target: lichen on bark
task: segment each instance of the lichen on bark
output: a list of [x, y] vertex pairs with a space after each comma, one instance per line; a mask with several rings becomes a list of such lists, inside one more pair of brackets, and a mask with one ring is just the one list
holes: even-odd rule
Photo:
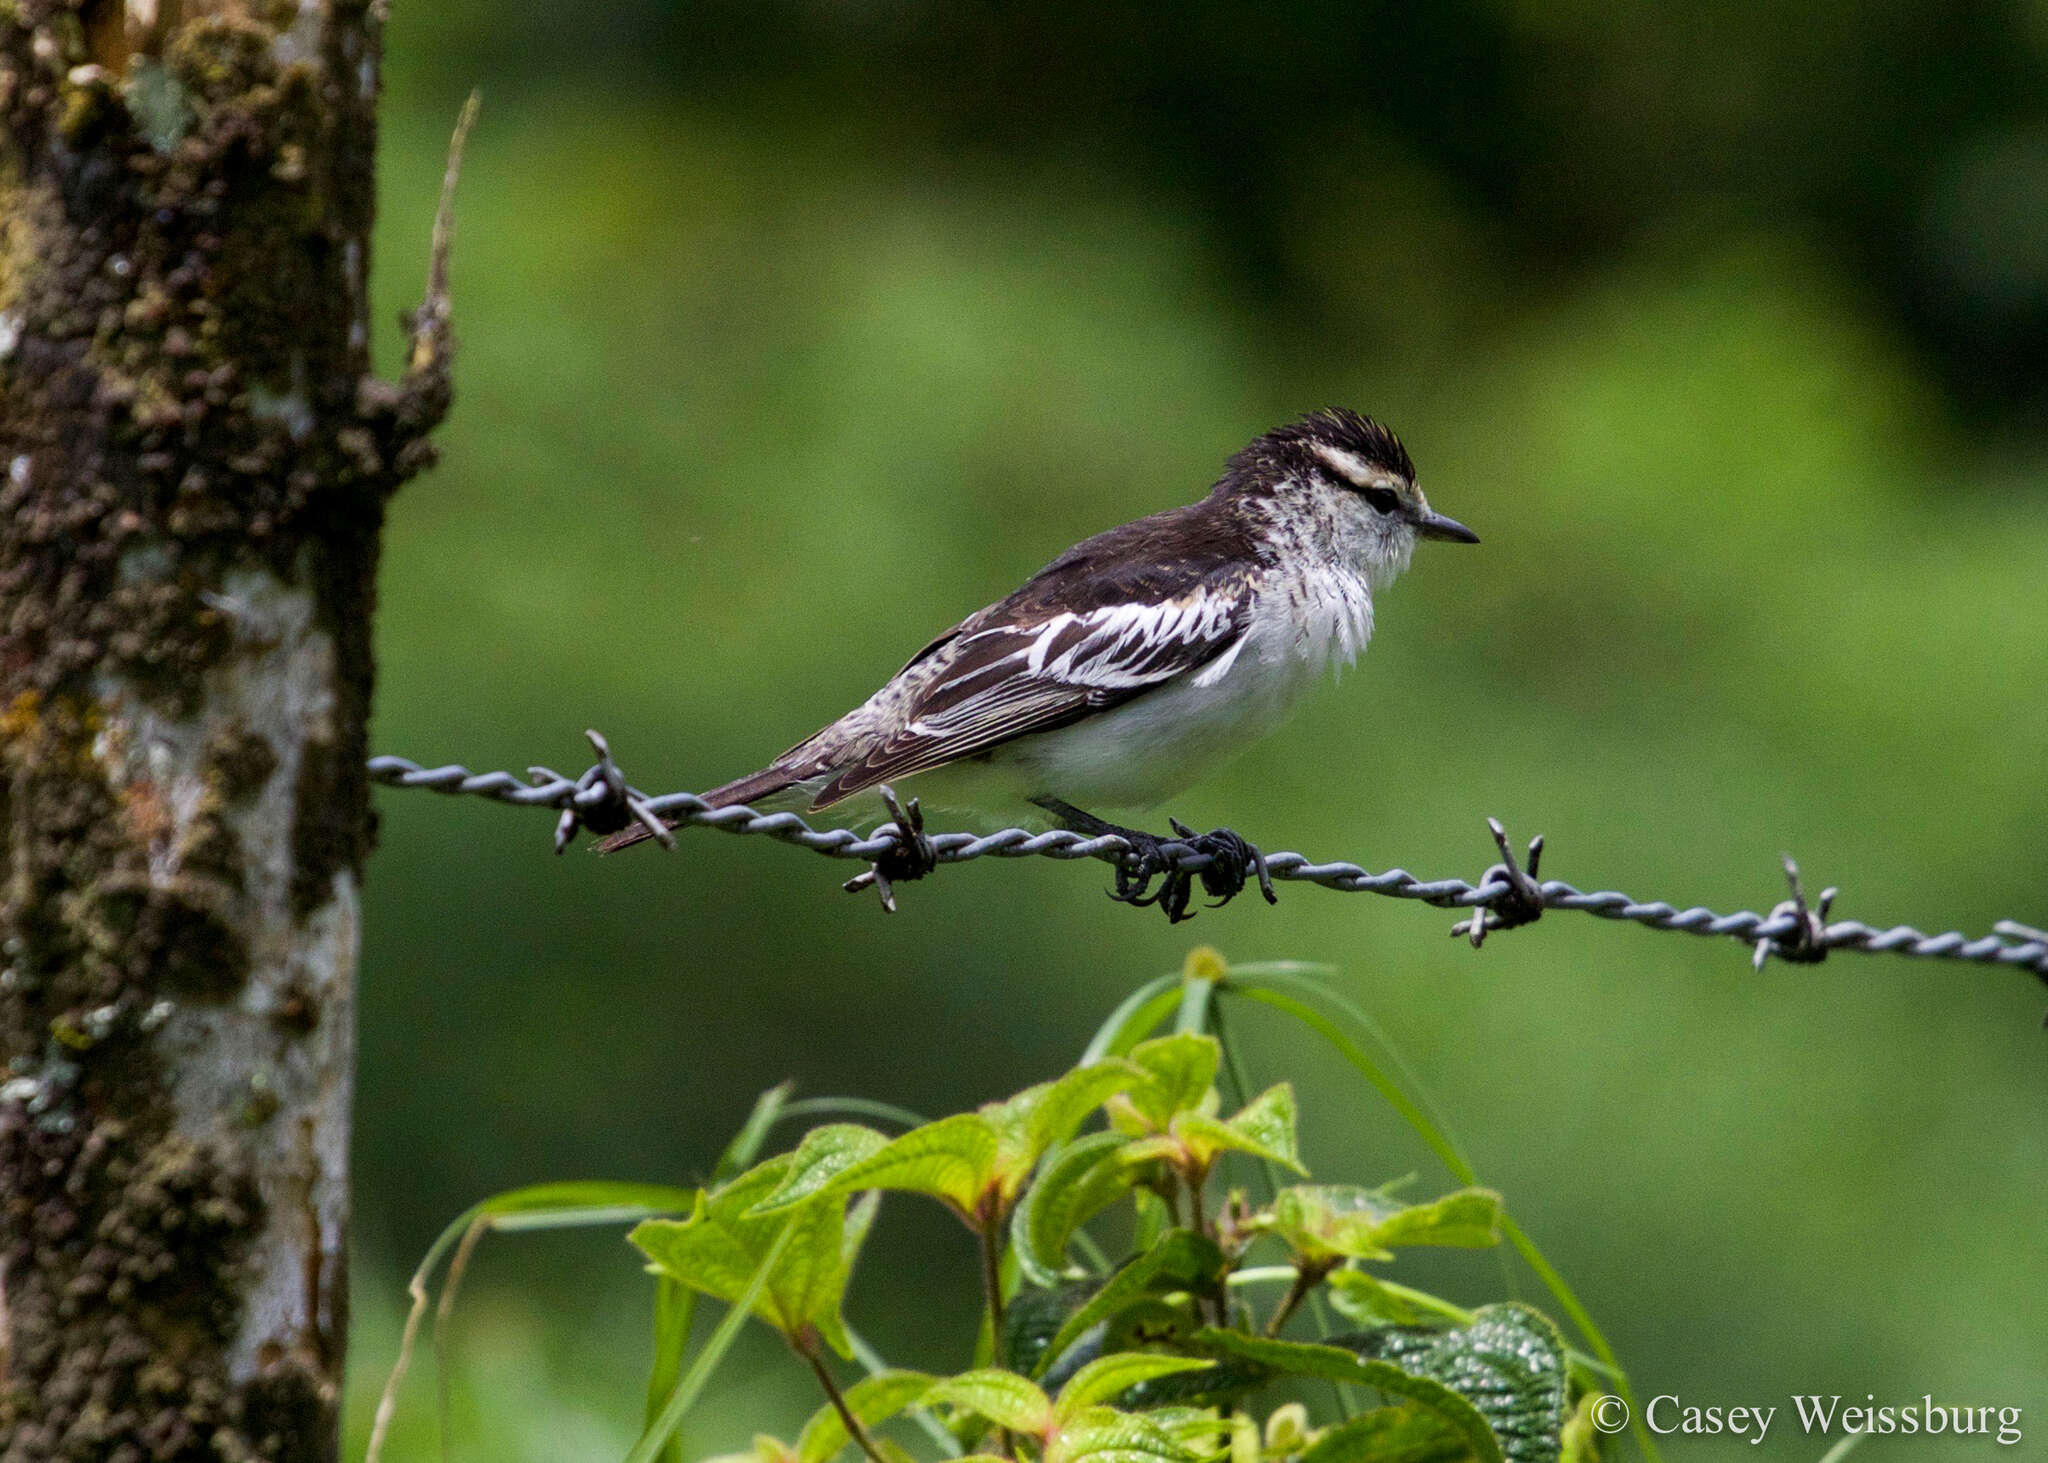
[[345, 1321], [346, 1150], [357, 878], [371, 838], [363, 746], [371, 683], [369, 623], [383, 502], [430, 454], [427, 437], [449, 401], [444, 338], [395, 386], [369, 374], [366, 289], [380, 16], [373, 1], [0, 0], [0, 1232], [0, 1462], [331, 1458]]

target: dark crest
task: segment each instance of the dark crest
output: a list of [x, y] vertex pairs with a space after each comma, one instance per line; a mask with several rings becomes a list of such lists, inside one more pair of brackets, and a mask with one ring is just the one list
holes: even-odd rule
[[1347, 408], [1333, 407], [1316, 411], [1257, 438], [1230, 458], [1219, 488], [1231, 491], [1256, 491], [1269, 487], [1279, 478], [1307, 471], [1327, 471], [1327, 465], [1312, 450], [1316, 443], [1340, 449], [1413, 483], [1416, 471], [1406, 449], [1393, 432], [1371, 419]]

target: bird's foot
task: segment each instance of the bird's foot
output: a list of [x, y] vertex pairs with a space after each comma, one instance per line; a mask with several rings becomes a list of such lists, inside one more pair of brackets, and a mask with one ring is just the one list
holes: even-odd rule
[[[1137, 906], [1158, 905], [1173, 924], [1192, 917], [1191, 902], [1194, 884], [1198, 880], [1217, 908], [1230, 901], [1254, 878], [1268, 904], [1278, 902], [1261, 850], [1228, 827], [1201, 834], [1171, 818], [1172, 839], [1127, 829], [1115, 830], [1131, 844], [1131, 849], [1118, 864], [1112, 899]], [[1172, 851], [1181, 849], [1209, 857], [1209, 863], [1197, 869], [1182, 868]]]
[[[1158, 905], [1173, 924], [1193, 916], [1189, 908], [1196, 879], [1219, 907], [1241, 892], [1254, 876], [1267, 903], [1278, 903], [1262, 851], [1228, 827], [1201, 834], [1170, 818], [1173, 837], [1164, 837], [1110, 823], [1057, 799], [1043, 798], [1035, 801], [1070, 830], [1092, 837], [1115, 836], [1128, 845], [1116, 862], [1116, 885], [1108, 894], [1114, 900], [1138, 906]], [[1209, 857], [1209, 862], [1196, 870], [1181, 867], [1178, 855], [1182, 850]]]
[[874, 884], [886, 912], [895, 912], [894, 883], [921, 880], [938, 867], [937, 849], [924, 830], [924, 821], [919, 801], [913, 797], [906, 807], [899, 803], [892, 788], [885, 785], [879, 791], [892, 819], [894, 842], [876, 858], [868, 871], [846, 882], [842, 887], [851, 894]]

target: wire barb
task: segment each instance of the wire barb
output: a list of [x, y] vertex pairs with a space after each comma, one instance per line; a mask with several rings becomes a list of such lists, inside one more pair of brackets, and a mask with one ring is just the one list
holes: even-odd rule
[[1824, 889], [1815, 905], [1809, 909], [1796, 863], [1790, 854], [1783, 854], [1782, 861], [1792, 897], [1774, 906], [1766, 923], [1789, 919], [1793, 922], [1788, 933], [1763, 936], [1756, 941], [1752, 967], [1759, 972], [1772, 956], [1793, 964], [1818, 964], [1827, 958], [1827, 916], [1838, 891], [1834, 886]]
[[607, 739], [592, 728], [585, 732], [599, 760], [572, 783], [556, 772], [543, 766], [528, 767], [529, 778], [536, 788], [549, 789], [566, 783], [573, 791], [564, 803], [555, 831], [554, 852], [561, 855], [583, 827], [602, 837], [620, 831], [634, 821], [642, 823], [665, 849], [675, 849], [674, 833], [649, 808], [646, 799], [630, 787], [612, 757]]
[[[1525, 868], [1518, 868], [1504, 828], [1488, 820], [1502, 858], [1476, 887], [1459, 879], [1424, 880], [1400, 868], [1375, 873], [1349, 862], [1317, 863], [1297, 851], [1263, 855], [1267, 882], [1305, 882], [1342, 892], [1371, 893], [1473, 911], [1456, 929], [1479, 945], [1487, 933], [1528, 923], [1547, 911], [1572, 910], [1655, 929], [1731, 939], [1796, 963], [1813, 963], [1832, 951], [1849, 950], [2015, 967], [2048, 981], [2048, 933], [2037, 927], [2002, 920], [1990, 935], [1973, 938], [1954, 932], [1929, 935], [1909, 926], [1880, 927], [1826, 918], [1837, 891], [1829, 889], [1809, 908], [1789, 858], [1786, 872], [1792, 895], [1763, 916], [1747, 910], [1726, 914], [1604, 891], [1584, 892], [1560, 880], [1537, 881], [1543, 840], [1531, 840]], [[428, 789], [558, 810], [557, 847], [565, 847], [577, 828], [638, 819], [670, 845], [676, 828], [709, 827], [740, 835], [762, 835], [831, 857], [869, 862], [873, 877], [856, 876], [854, 888], [875, 884], [890, 908], [894, 884], [929, 873], [933, 867], [985, 858], [1095, 859], [1121, 866], [1131, 849], [1124, 837], [1059, 829], [1036, 833], [1014, 826], [984, 836], [964, 832], [926, 833], [918, 803], [891, 809], [897, 820], [867, 837], [848, 829], [815, 829], [793, 812], [762, 813], [741, 805], [712, 808], [691, 792], [648, 797], [627, 784], [602, 736], [589, 732], [600, 761], [574, 781], [541, 767], [525, 783], [503, 771], [477, 774], [458, 764], [431, 768], [394, 756], [375, 756], [367, 766], [372, 779], [387, 786]], [[1212, 857], [1183, 843], [1164, 843], [1161, 850], [1180, 869], [1196, 874]]]
[[1500, 888], [1490, 901], [1474, 909], [1469, 918], [1451, 927], [1452, 936], [1466, 935], [1474, 949], [1481, 948], [1486, 935], [1494, 931], [1517, 928], [1538, 921], [1545, 910], [1544, 893], [1537, 876], [1545, 841], [1542, 834], [1532, 838], [1528, 847], [1526, 872], [1519, 866], [1502, 822], [1489, 816], [1487, 824], [1501, 856], [1501, 862], [1488, 868], [1481, 880], [1481, 890]]
[[939, 858], [932, 840], [924, 831], [924, 820], [919, 800], [913, 797], [906, 808], [899, 803], [893, 787], [883, 783], [878, 791], [893, 820], [877, 832], [891, 836], [890, 846], [877, 854], [868, 870], [841, 885], [847, 893], [856, 893], [872, 884], [877, 889], [884, 911], [896, 913], [893, 883], [920, 880], [937, 869]]

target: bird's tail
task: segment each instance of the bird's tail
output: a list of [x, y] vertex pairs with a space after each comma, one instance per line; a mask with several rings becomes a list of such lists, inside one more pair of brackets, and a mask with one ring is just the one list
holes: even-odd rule
[[[713, 808], [753, 802], [788, 789], [801, 780], [799, 776], [779, 766], [771, 766], [701, 794], [703, 801]], [[620, 831], [603, 838], [593, 846], [599, 854], [614, 852], [652, 838], [653, 834], [645, 825], [636, 821]], [[663, 822], [670, 827], [676, 826], [677, 819], [664, 818]]]

